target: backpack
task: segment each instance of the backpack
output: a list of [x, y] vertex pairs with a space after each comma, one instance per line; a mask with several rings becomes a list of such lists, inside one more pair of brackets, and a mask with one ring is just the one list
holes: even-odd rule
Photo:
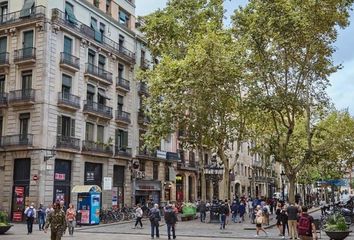
[[267, 207], [263, 207], [262, 211], [263, 209], [263, 214], [266, 215], [268, 214], [268, 208]]
[[311, 223], [311, 219], [307, 216], [301, 216], [298, 223], [298, 234], [301, 236], [311, 236], [312, 234]]
[[34, 212], [33, 208], [29, 208], [26, 215], [29, 219], [30, 218], [34, 216]]

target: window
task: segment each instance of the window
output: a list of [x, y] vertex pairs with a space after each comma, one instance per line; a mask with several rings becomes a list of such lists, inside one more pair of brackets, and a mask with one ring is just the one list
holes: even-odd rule
[[101, 23], [100, 24], [100, 29], [99, 30], [101, 34], [102, 40], [101, 40], [103, 43], [103, 37], [105, 33], [105, 24]]
[[64, 36], [64, 52], [68, 54], [72, 54], [72, 39], [66, 36]]
[[120, 10], [119, 13], [119, 22], [124, 25], [128, 27], [129, 27], [129, 20], [130, 18], [128, 13], [123, 10]]
[[[8, 12], [8, 3], [6, 2], [1, 2], [0, 5], [0, 22], [4, 21], [3, 20], [3, 16], [7, 14]], [[6, 19], [5, 20], [6, 22]]]
[[32, 88], [32, 71], [23, 71], [22, 74], [22, 90], [27, 90]]
[[87, 98], [87, 103], [91, 103], [94, 102], [95, 91], [95, 87], [93, 85], [89, 84], [87, 86], [87, 93], [86, 100]]
[[125, 39], [123, 35], [119, 35], [119, 43], [118, 41], [119, 45], [119, 50], [122, 51], [123, 50], [124, 42]]
[[100, 1], [98, 0], [94, 0], [93, 3], [95, 7], [99, 8], [99, 5]]
[[0, 75], [0, 94], [5, 92], [5, 75]]
[[65, 2], [65, 16], [66, 20], [70, 23], [75, 24], [77, 23], [77, 20], [74, 14], [74, 6], [71, 4], [67, 2]]
[[104, 70], [105, 68], [106, 61], [106, 57], [102, 55], [99, 55], [98, 62], [99, 71], [100, 70]]
[[116, 147], [120, 150], [125, 151], [128, 145], [128, 132], [120, 129], [116, 129], [115, 140]]
[[7, 50], [7, 38], [5, 35], [4, 37], [0, 37], [0, 63], [2, 60], [5, 56], [6, 55], [2, 53], [5, 53]]
[[140, 163], [140, 169], [139, 170], [143, 172], [145, 172], [145, 168], [146, 170], [145, 165], [146, 165], [145, 161], [140, 161], [139, 165]]
[[71, 119], [70, 117], [64, 116], [58, 116], [58, 120], [57, 131], [58, 136], [69, 137], [75, 137], [75, 119]]
[[30, 113], [21, 113], [19, 117], [20, 121], [20, 133], [21, 139], [23, 138], [27, 138], [28, 134], [29, 122], [30, 117]]
[[0, 142], [1, 140], [2, 135], [3, 137], [3, 132], [2, 134], [3, 130], [3, 116], [0, 116]]
[[29, 58], [32, 57], [32, 49], [34, 45], [32, 44], [34, 43], [33, 36], [33, 30], [29, 30], [31, 31], [27, 31], [23, 32], [23, 44], [22, 42], [23, 48], [22, 52], [23, 56], [21, 57], [25, 58]]
[[24, 4], [20, 12], [20, 16], [21, 18], [30, 16], [31, 13], [33, 13], [33, 8], [35, 4], [35, 0], [24, 0]]
[[88, 63], [92, 65], [95, 65], [95, 52], [93, 50], [89, 49], [88, 52]]
[[118, 78], [121, 79], [125, 77], [123, 77], [124, 75], [124, 65], [122, 64], [118, 64]]
[[64, 74], [62, 76], [62, 90], [63, 96], [65, 99], [69, 99], [69, 96], [71, 92], [72, 82], [72, 77], [68, 75]]
[[106, 13], [110, 15], [111, 15], [111, 0], [106, 0]]
[[105, 90], [99, 88], [98, 91], [98, 103], [102, 105], [105, 105], [106, 103], [106, 99], [108, 99], [108, 96], [107, 98]]
[[146, 58], [145, 54], [146, 55], [144, 50], [141, 50], [141, 65], [144, 65], [145, 61], [145, 56]]
[[91, 18], [91, 27], [94, 31], [94, 37], [96, 41], [101, 42], [102, 42], [102, 35], [98, 28], [97, 21], [95, 18]]
[[99, 142], [103, 143], [104, 141], [104, 126], [100, 125], [97, 125], [97, 142]]
[[118, 112], [124, 111], [123, 110], [123, 103], [124, 97], [120, 95], [118, 95], [117, 102], [117, 108]]
[[160, 163], [153, 163], [153, 180], [157, 180], [158, 178], [159, 164]]
[[94, 141], [94, 124], [87, 122], [86, 123], [86, 131], [85, 140], [90, 141]]

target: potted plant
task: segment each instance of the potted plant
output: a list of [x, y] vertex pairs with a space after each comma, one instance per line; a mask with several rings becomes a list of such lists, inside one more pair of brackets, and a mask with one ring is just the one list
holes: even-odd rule
[[342, 240], [346, 238], [350, 233], [351, 232], [349, 229], [344, 217], [342, 215], [338, 214], [334, 214], [330, 216], [329, 216], [326, 223], [324, 227], [324, 230], [328, 237], [333, 240]]
[[9, 229], [13, 226], [8, 223], [8, 216], [7, 212], [3, 211], [0, 210], [0, 234], [3, 234], [9, 230]]

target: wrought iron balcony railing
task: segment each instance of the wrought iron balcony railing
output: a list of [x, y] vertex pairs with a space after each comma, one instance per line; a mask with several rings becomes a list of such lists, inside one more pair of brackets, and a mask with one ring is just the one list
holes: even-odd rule
[[117, 110], [116, 113], [116, 120], [121, 121], [128, 123], [131, 123], [130, 113], [123, 111]]
[[0, 55], [0, 66], [3, 65], [9, 65], [9, 52], [1, 52]]
[[16, 135], [13, 135], [3, 136], [1, 140], [1, 145], [5, 147], [10, 146], [32, 146], [33, 144], [33, 134], [20, 134]]
[[117, 77], [116, 83], [117, 87], [120, 87], [127, 91], [131, 90], [130, 89], [130, 82], [127, 80], [123, 78], [119, 77]]
[[132, 156], [132, 149], [130, 148], [118, 146], [115, 146], [115, 156], [120, 156], [118, 155], [130, 157]]
[[31, 60], [35, 60], [36, 58], [36, 48], [34, 47], [27, 47], [29, 48], [17, 49], [19, 50], [14, 50], [14, 61], [15, 63], [23, 61]]
[[87, 63], [86, 66], [86, 73], [89, 74], [93, 75], [106, 81], [112, 84], [112, 73], [105, 70], [99, 67], [89, 63]]
[[82, 151], [91, 152], [101, 153], [108, 154], [112, 155], [113, 153], [113, 147], [110, 145], [102, 143], [92, 141], [84, 140], [82, 142]]
[[60, 55], [60, 64], [65, 64], [77, 69], [81, 68], [80, 67], [80, 59], [70, 54], [65, 52], [61, 52]]
[[37, 18], [44, 18], [45, 16], [45, 12], [46, 8], [43, 6], [37, 6], [35, 7], [27, 10], [30, 12], [23, 12], [23, 10], [18, 11], [5, 14], [1, 15], [0, 18], [0, 27], [10, 24], [18, 22], [22, 22]]
[[0, 106], [6, 106], [8, 102], [8, 94], [6, 93], [0, 93]]
[[76, 96], [66, 92], [59, 92], [58, 95], [58, 104], [64, 105], [68, 105], [67, 106], [79, 109], [80, 107], [80, 97]]
[[111, 119], [113, 117], [112, 114], [112, 108], [95, 102], [89, 101], [84, 101], [84, 111], [99, 115], [104, 117], [107, 118]]
[[59, 148], [64, 148], [78, 150], [79, 152], [80, 148], [80, 139], [68, 136], [57, 136], [57, 142], [56, 147]]
[[23, 89], [19, 90], [11, 91], [9, 93], [9, 101], [10, 103], [23, 102], [34, 102], [35, 100], [35, 90], [33, 89]]

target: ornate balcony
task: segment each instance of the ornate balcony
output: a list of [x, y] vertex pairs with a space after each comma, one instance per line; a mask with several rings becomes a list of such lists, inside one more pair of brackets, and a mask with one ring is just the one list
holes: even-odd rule
[[60, 65], [61, 67], [66, 69], [70, 71], [77, 72], [80, 68], [80, 59], [70, 54], [65, 52], [61, 52], [60, 55]]
[[140, 68], [144, 70], [145, 70], [149, 69], [150, 65], [148, 61], [144, 58], [141, 58], [140, 61]]
[[27, 11], [23, 12], [22, 10], [5, 14], [0, 16], [0, 29], [3, 28], [9, 28], [10, 25], [12, 25], [16, 24], [16, 26], [21, 25], [25, 25], [30, 23], [34, 20], [38, 19], [39, 18], [44, 18], [46, 9], [44, 6], [37, 6], [28, 10], [30, 11], [28, 13]]
[[102, 154], [111, 155], [113, 154], [113, 147], [110, 145], [93, 141], [83, 140], [82, 143], [82, 152], [86, 152]]
[[58, 106], [70, 109], [71, 110], [75, 110], [80, 109], [80, 97], [73, 95], [69, 93], [63, 92], [59, 92], [58, 95]]
[[8, 97], [9, 104], [14, 105], [33, 105], [35, 102], [35, 90], [33, 89], [23, 89], [21, 90], [10, 91], [9, 94], [9, 99]]
[[0, 108], [3, 108], [8, 106], [8, 94], [6, 93], [0, 93]]
[[80, 151], [80, 139], [72, 137], [66, 136], [57, 136], [57, 141], [56, 148], [66, 149], [77, 150], [75, 151]]
[[138, 113], [138, 124], [142, 125], [146, 125], [150, 123], [150, 119], [149, 116], [146, 115], [143, 110], [140, 109]]
[[28, 146], [32, 146], [33, 144], [33, 135], [31, 134], [21, 134], [17, 135], [13, 135], [3, 136], [1, 140], [1, 146], [6, 147], [15, 147]]
[[141, 95], [146, 95], [147, 97], [148, 93], [148, 88], [146, 83], [142, 82], [138, 83], [138, 94]]
[[[7, 67], [9, 67], [9, 52], [1, 52], [0, 55], [0, 69]], [[1, 70], [0, 72], [2, 72]]]
[[126, 124], [130, 124], [131, 122], [131, 120], [130, 113], [123, 111], [117, 110], [116, 112], [116, 116], [115, 120], [117, 123]]
[[94, 115], [94, 116], [103, 118], [108, 120], [113, 118], [112, 113], [112, 108], [95, 102], [89, 101], [84, 101], [84, 106], [83, 111], [84, 113]]
[[96, 44], [105, 48], [109, 51], [121, 58], [123, 60], [130, 64], [135, 64], [135, 53], [121, 46], [116, 42], [104, 35], [102, 35], [99, 39], [96, 35], [95, 31], [90, 27], [81, 22], [76, 19], [69, 19], [64, 12], [60, 11], [61, 10], [54, 8], [56, 9], [52, 9], [52, 21], [69, 29], [78, 35], [82, 36], [82, 35], [92, 41]]
[[125, 92], [129, 92], [130, 90], [130, 82], [127, 80], [123, 78], [119, 77], [117, 77], [116, 82], [116, 87], [117, 89], [122, 91]]
[[130, 148], [118, 147], [120, 146], [115, 146], [115, 156], [131, 157], [132, 155], [132, 149]]
[[156, 159], [156, 151], [152, 151], [148, 150], [145, 148], [141, 148], [137, 147], [137, 158], [149, 159], [152, 160]]
[[87, 63], [86, 66], [85, 76], [87, 76], [94, 79], [99, 81], [105, 84], [111, 84], [113, 83], [112, 78], [112, 73], [109, 72], [99, 67], [89, 63]]
[[14, 51], [14, 63], [21, 65], [24, 64], [32, 64], [36, 62], [36, 48], [34, 47], [30, 47], [26, 48], [20, 49]]

